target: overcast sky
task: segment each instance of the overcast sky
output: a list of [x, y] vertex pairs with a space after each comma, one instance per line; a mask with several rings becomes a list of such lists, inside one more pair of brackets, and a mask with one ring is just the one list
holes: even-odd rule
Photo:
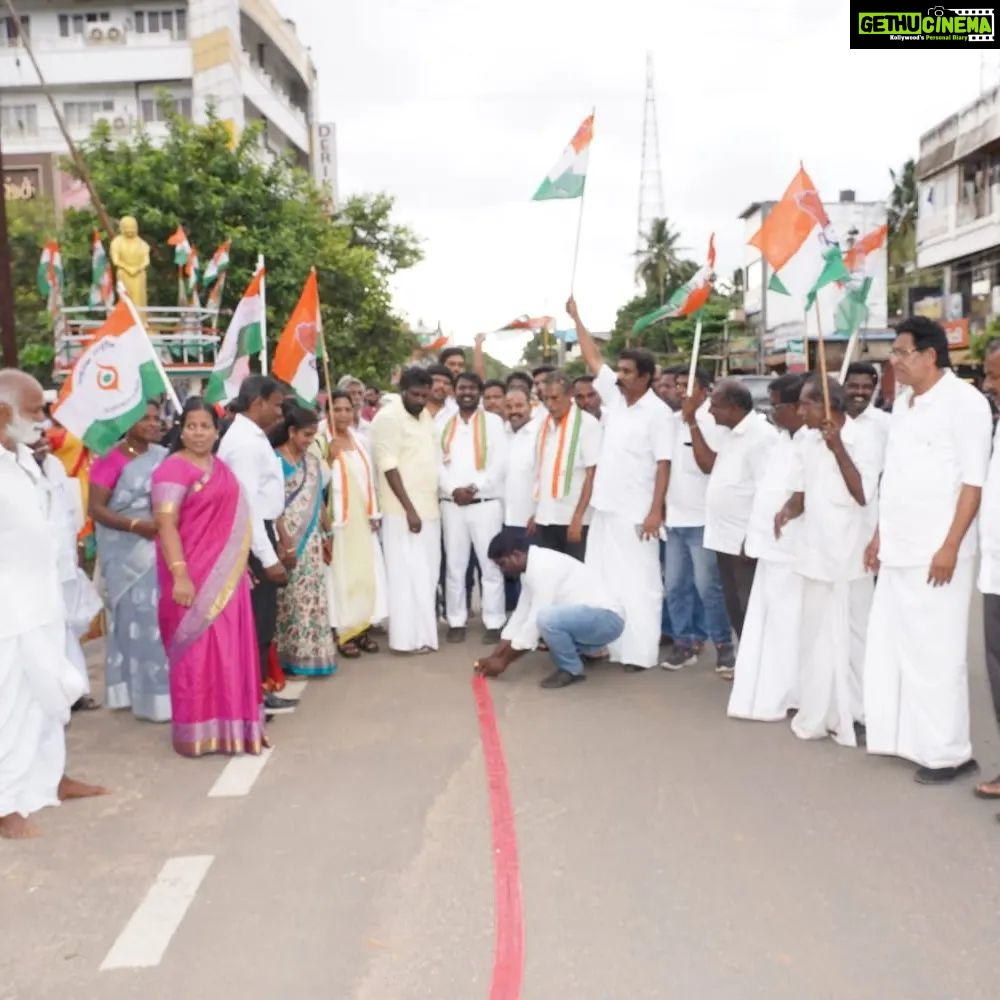
[[[531, 196], [592, 106], [597, 106], [575, 293], [584, 319], [595, 330], [611, 328], [617, 309], [633, 295], [646, 51], [653, 51], [665, 209], [694, 260], [703, 257], [710, 231], [715, 231], [720, 276], [743, 264], [744, 228], [737, 216], [752, 201], [779, 197], [802, 159], [825, 199], [835, 201], [840, 188], [855, 188], [859, 201], [886, 197], [889, 169], [917, 153], [919, 135], [978, 95], [981, 57], [975, 52], [852, 52], [848, 47], [849, 4], [798, 0], [702, 1], [695, 5], [636, 0], [587, 5], [556, 0], [353, 0], [275, 0], [311, 46], [320, 85], [319, 118], [338, 125], [340, 194], [382, 190], [395, 195], [398, 216], [422, 237], [426, 260], [398, 280], [396, 306], [412, 321], [441, 326], [463, 344], [523, 313], [556, 315], [560, 326], [569, 325], [563, 309], [569, 286], [579, 202], [530, 202]], [[502, 357], [505, 347], [492, 337], [486, 347]]]

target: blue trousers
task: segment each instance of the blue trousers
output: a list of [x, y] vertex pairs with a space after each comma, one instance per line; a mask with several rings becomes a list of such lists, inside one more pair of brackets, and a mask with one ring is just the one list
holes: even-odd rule
[[696, 625], [694, 594], [700, 599], [704, 616], [704, 633], [715, 645], [732, 643], [732, 631], [726, 609], [716, 553], [703, 547], [704, 527], [694, 527], [672, 528], [668, 530], [664, 582], [675, 643], [692, 646], [699, 638]]
[[548, 647], [549, 653], [557, 668], [575, 675], [582, 675], [584, 668], [581, 654], [595, 654], [622, 635], [625, 625], [623, 618], [610, 610], [579, 605], [565, 605], [544, 608], [537, 614], [538, 631]]

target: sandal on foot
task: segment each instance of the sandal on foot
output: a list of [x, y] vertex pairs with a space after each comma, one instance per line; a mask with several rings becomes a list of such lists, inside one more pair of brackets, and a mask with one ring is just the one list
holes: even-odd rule
[[366, 635], [356, 641], [356, 645], [362, 652], [371, 654], [378, 653], [380, 649], [379, 645], [370, 635]]
[[90, 696], [83, 696], [75, 702], [71, 708], [72, 711], [93, 711], [102, 708], [101, 703]]
[[356, 644], [352, 641], [342, 645], [338, 645], [338, 651], [340, 655], [347, 659], [358, 658], [362, 655]]

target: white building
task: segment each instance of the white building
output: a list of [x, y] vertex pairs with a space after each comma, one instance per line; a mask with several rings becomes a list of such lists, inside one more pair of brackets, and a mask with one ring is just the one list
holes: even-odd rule
[[[744, 309], [748, 333], [760, 343], [759, 362], [761, 366], [775, 367], [786, 364], [793, 367], [805, 364], [805, 338], [815, 343], [820, 329], [831, 346], [828, 354], [833, 362], [843, 355], [843, 349], [836, 344], [834, 315], [843, 291], [834, 286], [822, 289], [818, 295], [819, 319], [815, 306], [805, 315], [802, 301], [768, 288], [774, 274], [756, 247], [744, 242]], [[887, 210], [885, 201], [856, 201], [854, 191], [843, 190], [838, 201], [823, 203], [833, 229], [845, 249], [858, 239], [886, 224]], [[865, 268], [872, 278], [872, 285], [867, 298], [868, 318], [864, 330], [866, 340], [884, 337], [887, 320], [887, 249], [884, 247], [869, 257]], [[752, 202], [739, 217], [745, 222], [746, 242], [757, 232], [777, 201]]]
[[[264, 152], [286, 155], [330, 185], [332, 198], [336, 198], [335, 143], [332, 125], [317, 122], [317, 79], [309, 51], [298, 37], [294, 23], [280, 15], [271, 0], [172, 0], [156, 3], [131, 0], [19, 0], [20, 28], [29, 39], [46, 81], [74, 139], [85, 139], [94, 123], [103, 118], [123, 139], [142, 126], [154, 137], [166, 130], [156, 96], [166, 90], [181, 114], [202, 121], [209, 103], [236, 135], [251, 121], [265, 121]], [[59, 207], [72, 206], [81, 195], [78, 185], [58, 168], [67, 151], [56, 121], [9, 15], [0, 19], [0, 117], [7, 198], [51, 196]]]
[[1000, 315], [1000, 88], [993, 88], [921, 136], [916, 167], [918, 212], [917, 229], [917, 268], [942, 268], [943, 279], [938, 286], [912, 289], [910, 309], [945, 323], [952, 348], [968, 347], [970, 333], [982, 328], [990, 316]]

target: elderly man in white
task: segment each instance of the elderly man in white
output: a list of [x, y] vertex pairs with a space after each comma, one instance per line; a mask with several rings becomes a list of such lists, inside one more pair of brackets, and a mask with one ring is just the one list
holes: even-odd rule
[[575, 301], [571, 297], [565, 308], [575, 324], [582, 356], [595, 377], [593, 384], [600, 394], [607, 419], [591, 499], [594, 514], [587, 542], [586, 564], [597, 571], [616, 600], [629, 611], [623, 635], [609, 646], [611, 660], [621, 662], [627, 672], [633, 673], [654, 667], [658, 661], [663, 589], [659, 558], [659, 539], [663, 523], [675, 434], [672, 413], [651, 388], [656, 364], [651, 353], [637, 348], [620, 353], [617, 375], [605, 364], [599, 347], [581, 321]]
[[951, 372], [946, 334], [938, 324], [920, 316], [899, 324], [891, 355], [897, 383], [904, 387], [893, 407], [880, 492], [879, 532], [866, 553], [868, 567], [879, 572], [870, 619], [864, 671], [864, 686], [868, 752], [904, 757], [920, 765], [914, 778], [921, 783], [940, 784], [977, 770], [970, 739], [967, 650], [969, 612], [974, 581], [977, 544], [975, 524], [989, 463], [992, 427], [989, 406], [983, 396]]
[[0, 837], [22, 839], [40, 835], [37, 827], [29, 818], [34, 812], [63, 800], [105, 794], [105, 790], [64, 776], [66, 752], [64, 728], [70, 717], [70, 708], [84, 690], [81, 678], [65, 655], [64, 608], [59, 579], [57, 544], [46, 510], [49, 494], [42, 484], [40, 470], [29, 448], [44, 432], [44, 400], [42, 387], [29, 375], [10, 369], [0, 371], [0, 553], [0, 684]]

